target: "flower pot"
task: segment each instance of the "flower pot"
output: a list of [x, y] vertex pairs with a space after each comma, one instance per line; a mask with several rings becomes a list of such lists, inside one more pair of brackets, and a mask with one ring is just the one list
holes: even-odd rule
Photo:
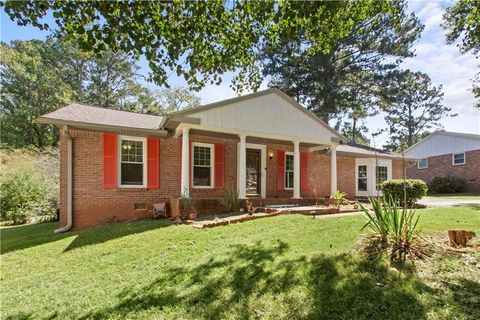
[[189, 217], [190, 220], [196, 220], [197, 218], [197, 213], [189, 213], [188, 217]]

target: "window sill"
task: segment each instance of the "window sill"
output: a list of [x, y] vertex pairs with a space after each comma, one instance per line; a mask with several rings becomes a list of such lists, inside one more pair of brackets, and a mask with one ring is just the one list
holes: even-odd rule
[[455, 166], [459, 166], [467, 164], [465, 163], [460, 163], [456, 164], [454, 163], [451, 165]]
[[192, 189], [214, 189], [214, 187], [212, 186], [192, 186]]

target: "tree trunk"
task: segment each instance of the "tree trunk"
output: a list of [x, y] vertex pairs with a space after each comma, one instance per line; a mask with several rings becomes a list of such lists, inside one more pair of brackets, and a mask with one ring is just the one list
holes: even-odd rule
[[475, 233], [470, 231], [460, 230], [448, 230], [448, 234], [449, 238], [451, 244], [464, 247], [467, 245], [467, 241], [472, 238], [475, 237]]
[[356, 128], [357, 120], [354, 116], [353, 120], [352, 129], [352, 142], [355, 143], [356, 143]]

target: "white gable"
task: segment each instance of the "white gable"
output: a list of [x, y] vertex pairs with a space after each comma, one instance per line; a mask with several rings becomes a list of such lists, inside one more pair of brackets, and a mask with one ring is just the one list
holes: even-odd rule
[[457, 153], [474, 150], [480, 150], [480, 138], [477, 138], [473, 135], [469, 136], [465, 135], [452, 134], [439, 132], [440, 133], [434, 133], [409, 149], [405, 153], [407, 157], [419, 159], [440, 155], [455, 153]]
[[330, 143], [332, 138], [338, 139], [339, 135], [311, 115], [301, 110], [290, 101], [274, 91], [265, 94], [237, 100], [219, 107], [211, 108], [207, 107], [205, 111], [198, 109], [188, 116], [200, 119], [200, 123], [199, 127], [203, 127], [208, 130], [215, 129], [228, 133], [244, 133], [248, 135], [275, 139], [286, 138], [284, 139], [299, 140], [305, 142]]

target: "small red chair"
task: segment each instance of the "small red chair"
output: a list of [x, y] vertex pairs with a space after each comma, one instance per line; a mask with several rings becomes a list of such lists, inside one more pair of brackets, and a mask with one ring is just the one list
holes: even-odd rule
[[166, 203], [162, 202], [164, 203], [154, 203], [151, 211], [153, 215], [154, 220], [155, 219], [160, 216], [166, 218], [167, 218], [167, 210]]

